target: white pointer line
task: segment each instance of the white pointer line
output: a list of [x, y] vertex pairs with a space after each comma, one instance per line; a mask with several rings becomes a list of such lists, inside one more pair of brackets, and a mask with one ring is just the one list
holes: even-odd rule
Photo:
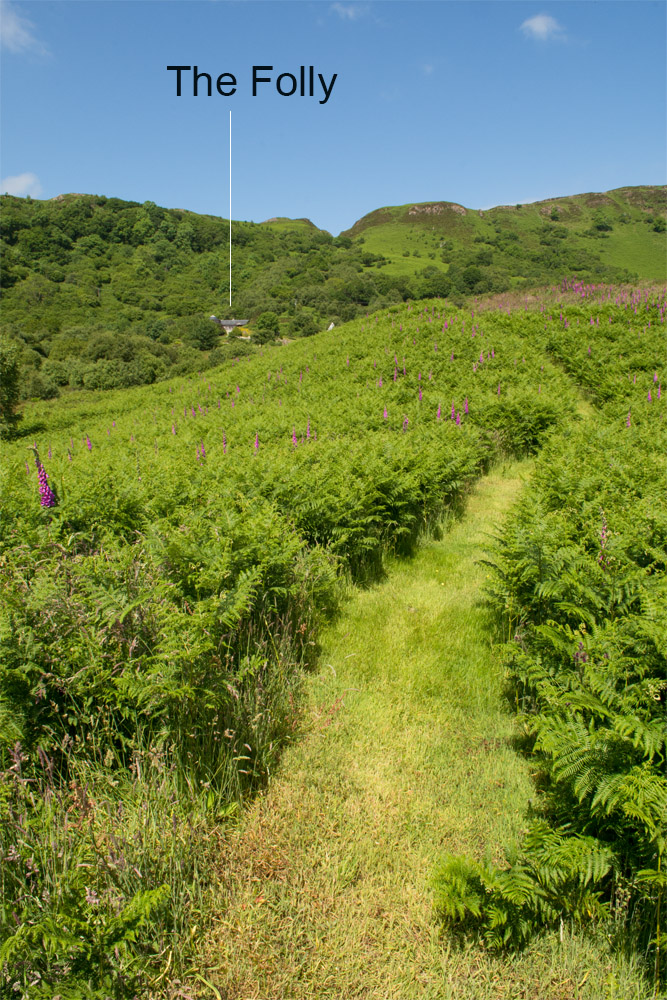
[[229, 112], [229, 302], [230, 308], [232, 303], [232, 235], [231, 231], [232, 219], [232, 145], [231, 109]]

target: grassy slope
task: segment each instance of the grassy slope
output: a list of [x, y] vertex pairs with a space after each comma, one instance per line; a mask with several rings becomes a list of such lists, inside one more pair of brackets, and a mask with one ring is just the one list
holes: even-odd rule
[[[537, 253], [540, 248], [537, 230], [550, 223], [552, 205], [559, 209], [561, 223], [569, 230], [568, 245], [599, 255], [605, 264], [626, 268], [645, 279], [664, 281], [666, 277], [665, 236], [651, 230], [645, 221], [647, 215], [664, 215], [666, 191], [664, 187], [620, 189], [602, 194], [585, 194], [553, 199], [528, 205], [495, 207], [485, 211], [462, 208], [454, 203], [438, 202], [389, 207], [377, 210], [359, 220], [343, 234], [355, 238], [363, 235], [366, 250], [387, 257], [386, 273], [412, 275], [430, 264], [446, 271], [448, 266], [440, 260], [440, 245], [443, 240], [452, 241], [455, 250], [484, 248], [475, 242], [475, 237], [489, 238], [496, 235], [494, 224], [518, 235], [522, 245]], [[597, 239], [584, 235], [593, 225], [593, 214], [598, 211], [605, 213], [614, 227], [606, 238]], [[403, 257], [405, 249], [418, 251], [420, 256]], [[500, 263], [500, 255], [496, 254], [495, 262]]]
[[222, 860], [224, 887], [219, 926], [204, 946], [206, 975], [225, 999], [306, 1000], [453, 998], [457, 1000], [638, 998], [644, 996], [632, 971], [581, 937], [543, 938], [518, 959], [496, 959], [476, 947], [457, 951], [439, 933], [432, 916], [429, 882], [439, 858], [447, 851], [499, 857], [501, 845], [518, 832], [531, 790], [529, 765], [509, 749], [512, 720], [502, 707], [500, 667], [489, 643], [488, 620], [479, 598], [486, 570], [477, 561], [488, 533], [517, 495], [527, 463], [483, 479], [470, 500], [467, 515], [440, 541], [427, 542], [414, 559], [393, 564], [383, 584], [353, 595], [343, 617], [325, 638], [321, 673], [311, 680], [307, 710], [308, 734], [285, 754], [280, 771], [266, 794], [253, 804]]
[[308, 219], [293, 219], [286, 217], [277, 217], [260, 223], [260, 225], [276, 232], [291, 231], [314, 231], [327, 232], [324, 230], [320, 230]]

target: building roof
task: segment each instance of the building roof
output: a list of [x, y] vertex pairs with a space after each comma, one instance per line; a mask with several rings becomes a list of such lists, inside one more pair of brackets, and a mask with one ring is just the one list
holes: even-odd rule
[[246, 325], [249, 321], [246, 319], [220, 319], [216, 317], [211, 316], [210, 318], [218, 323], [224, 327], [232, 328]]

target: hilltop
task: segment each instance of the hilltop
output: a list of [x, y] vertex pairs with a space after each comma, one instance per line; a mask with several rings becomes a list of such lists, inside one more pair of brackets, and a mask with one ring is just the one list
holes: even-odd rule
[[87, 194], [65, 194], [44, 202], [2, 195], [3, 337], [15, 346], [19, 356], [23, 398], [50, 398], [66, 387], [104, 389], [149, 383], [218, 364], [239, 352], [239, 342], [229, 345], [208, 316], [248, 316], [258, 341], [306, 336], [383, 307], [437, 295], [461, 305], [466, 296], [551, 285], [573, 276], [588, 282], [665, 281], [667, 187], [622, 188], [605, 193], [575, 195], [532, 204], [473, 210], [453, 202], [440, 201], [376, 209], [336, 237], [305, 219], [274, 218], [261, 223], [232, 222], [232, 286], [229, 306], [229, 219]]
[[662, 281], [666, 277], [664, 240], [667, 187], [647, 186], [553, 198], [530, 204], [504, 205], [486, 209], [472, 209], [453, 202], [439, 201], [380, 208], [363, 217], [341, 235], [364, 240], [366, 248], [389, 259], [388, 273], [414, 274], [417, 262], [427, 256], [438, 268], [443, 264], [453, 285], [454, 276], [472, 264], [481, 270], [479, 281], [514, 285], [518, 280], [544, 277], [545, 271], [557, 271], [568, 263], [576, 270], [592, 270], [597, 273], [622, 267], [644, 279]]

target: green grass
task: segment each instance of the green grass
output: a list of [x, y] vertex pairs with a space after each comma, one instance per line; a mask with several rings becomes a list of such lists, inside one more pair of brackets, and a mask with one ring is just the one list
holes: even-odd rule
[[[170, 895], [117, 962], [106, 954], [117, 997], [137, 994], [126, 978], [130, 966], [148, 985], [186, 982], [191, 994], [202, 975], [230, 997], [528, 997], [643, 997], [638, 976], [597, 942], [568, 933], [538, 938], [521, 958], [496, 959], [475, 946], [456, 952], [432, 910], [430, 882], [442, 854], [462, 853], [502, 862], [502, 846], [520, 835], [532, 786], [529, 764], [509, 750], [513, 724], [501, 701], [502, 672], [480, 596], [487, 536], [520, 489], [521, 466], [482, 480], [464, 518], [410, 561], [384, 563], [387, 551], [412, 551], [420, 523], [432, 525], [447, 496], [455, 506], [486, 454], [539, 448], [547, 428], [557, 423], [563, 440], [573, 433], [568, 415], [586, 418], [606, 402], [620, 427], [632, 409], [633, 431], [660, 409], [646, 398], [656, 369], [665, 385], [658, 295], [635, 314], [623, 289], [617, 305], [601, 290], [579, 303], [578, 294], [523, 296], [474, 304], [477, 332], [462, 328], [469, 317], [439, 300], [404, 306], [195, 378], [115, 393], [89, 393], [27, 407], [22, 437], [7, 446], [3, 655], [5, 778], [16, 786], [0, 827], [0, 854], [20, 845], [21, 865], [5, 888], [5, 935], [40, 921], [76, 918], [98, 938], [116, 923], [116, 907], [168, 883]], [[326, 633], [318, 676], [309, 678], [301, 732], [293, 722], [301, 700], [302, 661], [314, 664], [320, 622], [336, 604], [344, 567], [359, 580], [384, 582], [350, 595], [343, 618]], [[62, 946], [44, 973], [44, 938], [34, 931], [20, 975], [26, 988], [40, 970], [43, 997], [56, 994], [71, 963]], [[60, 508], [40, 509], [34, 467], [24, 471], [27, 443], [34, 440], [62, 497]], [[117, 894], [111, 852], [91, 886], [89, 860], [117, 835], [120, 814], [129, 846]], [[276, 781], [230, 837], [225, 823], [230, 802], [276, 773]], [[75, 796], [70, 775], [94, 803], [67, 862]], [[24, 726], [31, 770], [19, 776], [11, 762], [18, 723]], [[48, 882], [23, 877], [38, 856], [54, 866]], [[136, 756], [162, 752], [159, 771], [131, 770]], [[446, 418], [451, 400], [460, 408], [465, 397], [471, 406], [460, 427]], [[581, 538], [597, 538], [599, 507], [594, 503]], [[58, 754], [57, 780], [36, 751]], [[566, 501], [580, 488], [576, 453]], [[394, 355], [405, 361], [406, 373], [393, 381]], [[209, 935], [212, 895], [219, 928]], [[205, 934], [195, 972], [191, 952]], [[32, 841], [20, 833], [28, 814]], [[632, 483], [619, 474], [619, 496]], [[205, 438], [207, 459], [195, 458]], [[278, 767], [283, 742], [291, 749]]]
[[[552, 205], [559, 209], [559, 222], [555, 225], [568, 230], [567, 239], [557, 245], [562, 249], [600, 257], [600, 266], [624, 268], [649, 280], [665, 281], [665, 235], [654, 232], [645, 220], [650, 212], [656, 218], [664, 214], [664, 188], [633, 188], [592, 195], [586, 194], [550, 199], [544, 202], [517, 206], [500, 206], [482, 211], [442, 202], [410, 204], [379, 209], [364, 217], [343, 235], [355, 237], [363, 236], [365, 250], [384, 256], [390, 262], [381, 268], [386, 274], [412, 276], [431, 264], [447, 272], [447, 263], [442, 261], [440, 243], [450, 241], [455, 254], [464, 251], [470, 254], [485, 247], [483, 241], [495, 238], [497, 225], [504, 232], [514, 233], [520, 239], [513, 249], [521, 248], [522, 271], [535, 253], [541, 251], [540, 232], [553, 224], [550, 215]], [[602, 212], [613, 226], [604, 239], [591, 238], [589, 233], [594, 224], [596, 212]], [[516, 278], [516, 254], [506, 255], [496, 248], [493, 266], [508, 269]], [[405, 250], [411, 251], [409, 257], [402, 256]], [[413, 250], [418, 250], [419, 257], [412, 256]]]
[[429, 540], [413, 559], [391, 564], [385, 582], [352, 596], [341, 619], [325, 636], [320, 673], [311, 679], [304, 718], [307, 734], [288, 750], [268, 791], [253, 804], [220, 861], [225, 888], [216, 929], [204, 944], [201, 969], [226, 1000], [294, 1000], [338, 998], [495, 1000], [524, 997], [534, 1000], [629, 1000], [648, 996], [632, 968], [608, 955], [602, 943], [570, 933], [541, 937], [520, 957], [498, 959], [474, 944], [456, 950], [433, 918], [430, 884], [436, 864], [443, 854], [461, 852], [502, 861], [501, 845], [519, 834], [532, 790], [530, 765], [509, 748], [513, 722], [502, 701], [502, 670], [490, 639], [490, 623], [481, 599], [486, 570], [479, 562], [489, 532], [518, 494], [528, 462], [488, 475], [472, 494], [466, 516], [439, 540]]
[[[286, 217], [278, 217], [263, 221], [261, 225], [277, 232], [319, 230], [309, 219], [302, 218], [300, 219], [293, 219]], [[318, 231], [325, 232], [323, 229]]]
[[645, 277], [655, 281], [664, 282], [666, 277], [664, 234], [655, 232], [644, 224], [630, 224], [619, 228], [614, 234], [614, 239], [598, 241], [598, 251], [605, 263], [630, 269]]

